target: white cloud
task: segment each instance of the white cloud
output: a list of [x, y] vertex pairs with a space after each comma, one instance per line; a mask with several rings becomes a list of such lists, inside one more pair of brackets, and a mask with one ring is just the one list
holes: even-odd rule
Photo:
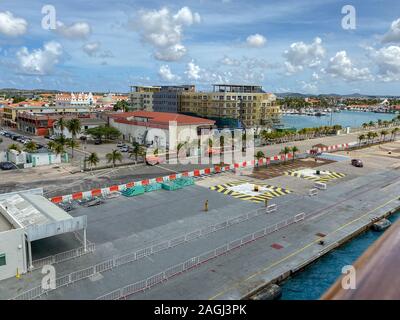
[[57, 21], [56, 32], [61, 35], [69, 39], [75, 40], [76, 39], [85, 39], [90, 35], [91, 31], [91, 27], [88, 23], [84, 22], [77, 22], [67, 26], [63, 23], [59, 21]]
[[182, 43], [184, 29], [195, 24], [200, 23], [201, 19], [200, 15], [198, 13], [194, 13], [187, 7], [182, 7], [176, 14], [172, 15], [168, 8], [163, 8], [159, 10], [141, 10], [133, 23], [133, 25], [140, 35], [143, 42], [152, 45], [155, 50], [154, 55], [156, 59], [164, 61], [176, 61], [180, 59], [186, 54], [187, 50]]
[[28, 25], [25, 19], [16, 17], [10, 12], [8, 11], [4, 11], [6, 12], [0, 12], [0, 33], [5, 35], [7, 36], [11, 36], [13, 37], [22, 35], [26, 33], [27, 29], [27, 25]]
[[313, 80], [319, 80], [320, 78], [319, 74], [315, 72], [313, 72], [312, 76]]
[[351, 60], [347, 55], [346, 51], [341, 51], [336, 53], [336, 55], [330, 59], [326, 69], [322, 70], [334, 77], [339, 77], [346, 81], [355, 81], [368, 80], [372, 80], [373, 78], [368, 68], [358, 68], [354, 66]]
[[246, 42], [248, 46], [257, 48], [262, 47], [265, 45], [267, 40], [266, 39], [263, 35], [258, 34], [254, 34], [247, 37]]
[[240, 66], [241, 62], [238, 60], [234, 58], [231, 58], [227, 56], [223, 56], [225, 57], [220, 60], [220, 62], [221, 64], [229, 66]]
[[169, 66], [167, 65], [162, 65], [160, 68], [158, 73], [162, 80], [169, 81], [176, 81], [180, 79], [181, 78], [177, 75], [173, 74]]
[[101, 43], [97, 41], [98, 42], [94, 42], [86, 43], [87, 44], [83, 45], [82, 50], [88, 55], [92, 57], [96, 55], [96, 54], [99, 50], [101, 46]]
[[58, 42], [52, 41], [45, 43], [43, 49], [41, 48], [34, 50], [30, 53], [26, 47], [21, 48], [17, 53], [17, 58], [19, 62], [19, 66], [22, 72], [28, 74], [32, 74], [43, 75], [51, 73], [54, 67], [59, 61], [63, 53], [63, 48]]
[[316, 93], [318, 90], [317, 84], [315, 83], [308, 83], [304, 81], [301, 81], [302, 85], [302, 88], [303, 92], [310, 93]]
[[202, 69], [192, 61], [187, 64], [187, 69], [185, 72], [185, 73], [190, 80], [199, 80], [201, 77], [200, 73], [202, 72]]
[[291, 44], [289, 49], [284, 52], [284, 57], [286, 58], [285, 65], [288, 73], [292, 74], [302, 70], [306, 67], [313, 67], [317, 66], [321, 63], [321, 59], [325, 57], [326, 50], [322, 45], [322, 41], [318, 36], [311, 44], [307, 44], [303, 42], [297, 42]]
[[400, 42], [400, 18], [392, 22], [390, 29], [387, 33], [383, 36], [381, 41], [384, 43], [395, 42]]
[[374, 48], [369, 48], [369, 56], [373, 59], [374, 63], [378, 68], [378, 78], [383, 81], [387, 82], [392, 81], [400, 81], [400, 46], [388, 46], [390, 47], [385, 47], [378, 50], [372, 49]]

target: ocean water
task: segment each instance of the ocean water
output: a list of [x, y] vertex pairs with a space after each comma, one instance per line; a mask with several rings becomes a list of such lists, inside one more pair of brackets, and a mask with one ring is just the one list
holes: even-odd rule
[[[381, 236], [384, 232], [377, 232], [369, 230], [348, 242], [340, 247], [335, 249], [318, 260], [299, 273], [290, 278], [281, 284], [282, 290], [282, 295], [281, 300], [315, 300], [320, 298], [334, 283], [341, 274], [342, 267], [346, 265], [350, 265], [357, 260], [367, 248]], [[392, 223], [400, 218], [400, 210], [388, 218]]]
[[[395, 114], [391, 114], [368, 112], [341, 111], [340, 113], [332, 113], [332, 125], [338, 124], [344, 127], [360, 127], [363, 123], [367, 123], [371, 121], [377, 121], [378, 119], [391, 121], [396, 115]], [[315, 117], [317, 116], [293, 115], [286, 115], [282, 116], [282, 123], [287, 127], [294, 127], [297, 129], [308, 127], [312, 127], [327, 126], [331, 124], [331, 117], [329, 113], [327, 116]]]

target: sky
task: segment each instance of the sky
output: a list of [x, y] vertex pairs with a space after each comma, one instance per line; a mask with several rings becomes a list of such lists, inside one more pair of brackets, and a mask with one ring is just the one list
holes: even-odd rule
[[171, 1], [149, 0], [71, 0], [67, 1], [47, 0], [0, 0], [0, 88], [15, 88], [30, 89], [39, 88], [75, 91], [129, 92], [129, 85], [195, 84], [199, 90], [211, 90], [212, 83], [225, 83], [262, 85], [266, 92], [298, 92], [308, 94], [345, 94], [356, 93], [376, 95], [400, 95], [400, 0], [348, 0], [278, 0], [177, 0]]

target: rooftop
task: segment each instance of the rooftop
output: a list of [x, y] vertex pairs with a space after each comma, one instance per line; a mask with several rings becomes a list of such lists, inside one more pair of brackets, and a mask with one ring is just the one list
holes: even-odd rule
[[194, 117], [181, 114], [173, 113], [160, 112], [142, 111], [134, 111], [135, 112], [112, 113], [110, 117], [120, 122], [124, 120], [133, 124], [136, 122], [144, 122], [157, 124], [168, 125], [170, 121], [176, 121], [178, 125], [192, 125], [190, 124], [199, 125], [214, 125], [215, 121], [202, 118], [198, 117]]

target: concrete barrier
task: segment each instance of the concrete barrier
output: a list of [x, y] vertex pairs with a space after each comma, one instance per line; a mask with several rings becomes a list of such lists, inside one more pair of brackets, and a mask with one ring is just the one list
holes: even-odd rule
[[321, 190], [327, 190], [327, 185], [324, 183], [319, 182], [315, 182], [314, 187], [315, 188]]

